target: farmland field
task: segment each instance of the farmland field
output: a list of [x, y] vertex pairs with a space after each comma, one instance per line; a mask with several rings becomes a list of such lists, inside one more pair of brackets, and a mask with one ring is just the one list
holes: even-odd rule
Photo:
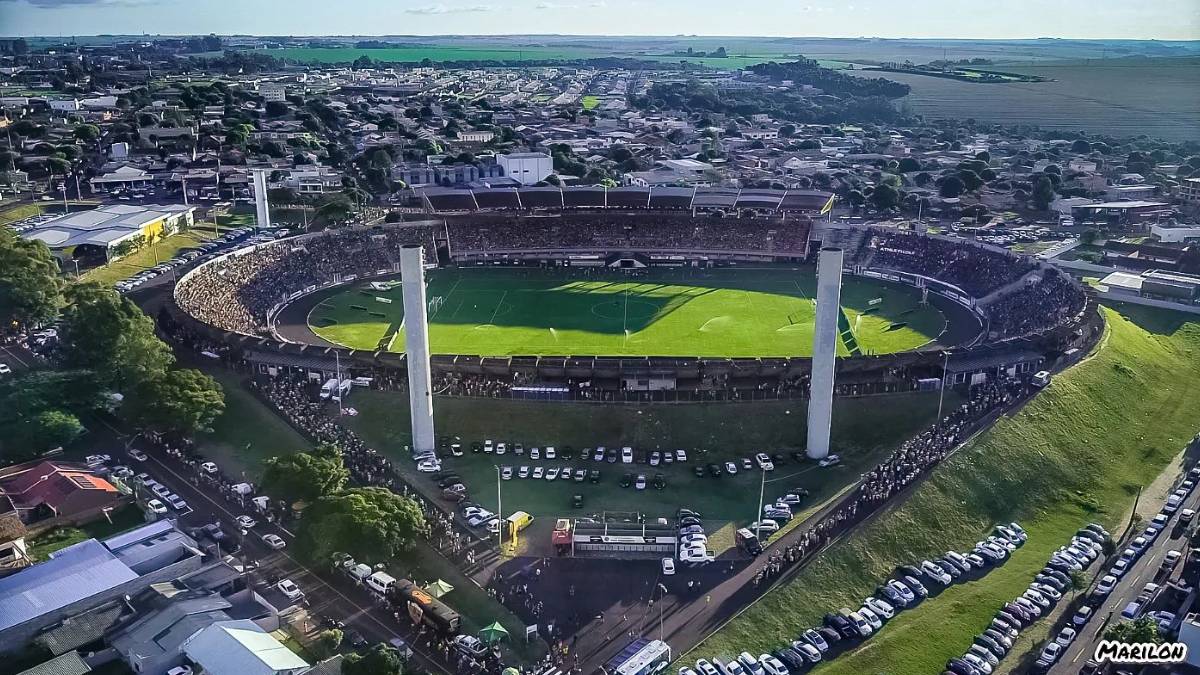
[[1173, 461], [1198, 429], [1193, 402], [1200, 393], [1200, 362], [1193, 356], [1200, 345], [1200, 323], [1189, 315], [1135, 307], [1105, 308], [1109, 331], [1092, 357], [1064, 373], [1030, 403], [997, 424], [943, 464], [906, 502], [896, 505], [820, 555], [815, 561], [692, 651], [689, 657], [724, 657], [746, 650], [758, 653], [777, 646], [806, 626], [820, 623], [823, 612], [858, 603], [900, 564], [971, 546], [997, 522], [1019, 521], [1029, 533], [1029, 542], [1005, 564], [978, 580], [957, 584], [890, 621], [882, 631], [860, 647], [814, 669], [817, 673], [938, 673], [948, 658], [962, 653], [1002, 604], [1026, 587], [1052, 551], [1063, 544], [1083, 524], [1095, 520], [1117, 532], [1142, 485], [1149, 485]]
[[[496, 269], [439, 270], [430, 275], [427, 293], [431, 303], [429, 336], [433, 352], [488, 355], [567, 355], [576, 354], [690, 356], [784, 356], [809, 354], [811, 347], [815, 280], [812, 268], [771, 268], [657, 272], [631, 278], [625, 275], [566, 273], [559, 271]], [[919, 306], [919, 295], [911, 289], [847, 277], [841, 298], [848, 327], [839, 350], [884, 353], [914, 349], [935, 339], [947, 325], [945, 317], [931, 306]], [[401, 290], [398, 286], [387, 291], [372, 291], [361, 285], [325, 299], [308, 314], [314, 332], [328, 341], [360, 349], [374, 349], [385, 343], [395, 350], [403, 350]]]
[[1085, 131], [1123, 137], [1143, 134], [1172, 141], [1200, 140], [1200, 62], [1194, 59], [1154, 59], [1150, 60], [1126, 60], [1011, 65], [997, 66], [998, 70], [1049, 78], [1054, 81], [1035, 83], [1001, 83], [979, 84], [905, 73], [885, 73], [886, 78], [911, 85], [913, 92], [900, 103], [929, 118], [973, 118], [982, 122], [1021, 125], [1036, 125], [1042, 128]]

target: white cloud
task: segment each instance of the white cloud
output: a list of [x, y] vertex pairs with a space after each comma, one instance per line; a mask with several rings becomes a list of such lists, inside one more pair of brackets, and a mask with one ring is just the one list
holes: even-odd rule
[[420, 15], [436, 15], [458, 13], [476, 13], [493, 11], [494, 7], [487, 5], [455, 6], [448, 6], [439, 4], [420, 7], [409, 8], [402, 10], [406, 13]]

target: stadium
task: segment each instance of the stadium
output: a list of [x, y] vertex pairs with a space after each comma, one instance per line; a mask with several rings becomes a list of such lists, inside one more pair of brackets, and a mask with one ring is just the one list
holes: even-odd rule
[[640, 393], [643, 398], [700, 396], [721, 398], [729, 389], [772, 390], [802, 396], [812, 338], [814, 271], [811, 254], [821, 245], [840, 246], [846, 253], [840, 324], [839, 383], [907, 390], [944, 369], [947, 350], [961, 360], [971, 353], [1009, 367], [997, 354], [1048, 354], [1068, 348], [1088, 300], [1082, 290], [1063, 274], [1006, 251], [969, 242], [889, 228], [841, 227], [814, 218], [830, 195], [816, 192], [663, 188], [528, 188], [485, 190], [435, 190], [421, 195], [428, 213], [419, 220], [309, 234], [237, 251], [198, 267], [177, 284], [175, 303], [195, 328], [223, 342], [250, 346], [259, 363], [311, 367], [345, 357], [345, 366], [399, 370], [403, 364], [403, 312], [399, 294], [399, 246], [418, 243], [426, 249], [432, 364], [441, 394], [480, 389], [559, 399]]

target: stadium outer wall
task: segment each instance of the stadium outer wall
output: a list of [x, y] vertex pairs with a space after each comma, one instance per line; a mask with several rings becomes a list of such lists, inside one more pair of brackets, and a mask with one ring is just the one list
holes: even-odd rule
[[[458, 374], [497, 378], [511, 382], [518, 373], [528, 381], [551, 383], [588, 379], [595, 386], [619, 391], [621, 380], [637, 376], [667, 377], [675, 380], [678, 390], [693, 390], [707, 378], [720, 377], [732, 387], [753, 390], [761, 384], [803, 378], [811, 371], [811, 361], [808, 357], [764, 358], [612, 357], [596, 356], [571, 357], [436, 355], [431, 359], [435, 376]], [[1084, 310], [1067, 322], [1045, 332], [1002, 342], [977, 345], [983, 331], [967, 342], [949, 347], [838, 359], [837, 376], [840, 390], [888, 381], [889, 373], [902, 369], [909, 380], [942, 377], [945, 360], [985, 362], [992, 368], [1005, 368], [1017, 363], [1039, 365], [1052, 362], [1091, 340], [1103, 324], [1091, 294]], [[356, 350], [329, 345], [310, 332], [312, 343], [229, 332], [200, 322], [172, 303], [171, 316], [191, 333], [234, 347], [255, 368], [265, 373], [278, 368], [328, 372], [336, 359], [353, 374], [373, 375], [404, 372], [404, 355], [381, 351]], [[974, 298], [947, 283], [894, 270], [847, 268], [849, 274], [929, 288], [932, 294], [977, 312]], [[369, 277], [351, 275], [331, 283], [297, 292], [275, 307], [270, 314], [273, 322], [292, 304], [310, 295]], [[708, 259], [719, 253], [736, 260], [741, 253], [761, 260], [763, 252], [665, 250], [656, 252], [665, 255], [691, 255]], [[609, 251], [563, 249], [551, 251], [522, 251], [513, 257], [543, 260], [548, 256], [613, 253]], [[641, 402], [657, 400], [693, 400], [697, 398], [661, 392], [634, 392], [621, 398]], [[453, 257], [464, 262], [474, 259], [472, 251], [460, 251]], [[396, 274], [394, 270], [382, 270], [368, 278], [382, 278]], [[781, 256], [795, 261], [795, 254]]]

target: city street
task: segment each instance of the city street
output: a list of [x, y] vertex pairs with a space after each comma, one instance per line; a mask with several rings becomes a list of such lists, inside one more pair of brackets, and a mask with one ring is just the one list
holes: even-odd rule
[[[268, 585], [266, 579], [292, 579], [305, 593], [305, 604], [312, 616], [342, 621], [373, 644], [401, 637], [413, 649], [416, 662], [430, 672], [450, 675], [453, 671], [439, 658], [434, 658], [428, 648], [417, 642], [418, 638], [408, 621], [397, 622], [389, 611], [374, 605], [373, 598], [365, 591], [354, 586], [349, 580], [317, 574], [291, 554], [287, 548], [276, 552], [261, 541], [262, 535], [276, 533], [290, 545], [295, 541], [295, 534], [277, 525], [260, 522], [242, 541], [242, 549], [238, 555], [245, 563], [256, 562], [258, 566], [254, 576], [260, 587]], [[180, 524], [184, 529], [217, 522], [230, 537], [237, 537], [239, 529], [235, 522], [236, 517], [245, 513], [235, 501], [228, 501], [210, 488], [202, 488], [188, 466], [159, 451], [142, 448], [149, 458], [146, 462], [139, 462], [130, 457], [122, 457], [125, 464], [136, 471], [145, 471], [184, 499], [193, 510], [180, 518]]]
[[[1168, 551], [1177, 550], [1186, 554], [1189, 549], [1187, 536], [1188, 526], [1181, 524], [1178, 511], [1172, 515], [1165, 529], [1120, 579], [1114, 589], [1094, 610], [1095, 618], [1087, 624], [1049, 672], [1053, 675], [1076, 675], [1092, 656], [1105, 631], [1110, 625], [1122, 621], [1121, 611], [1140, 594], [1147, 583], [1153, 582], [1165, 586], [1171, 580], [1178, 579], [1187, 560], [1180, 561], [1168, 574], [1161, 571], [1162, 562]], [[1179, 509], [1200, 509], [1200, 490], [1192, 490]], [[1140, 527], [1135, 528], [1117, 547], [1118, 554], [1128, 545], [1128, 541], [1142, 532], [1147, 524], [1143, 522]], [[1093, 571], [1096, 581], [1109, 573], [1109, 567], [1097, 567]], [[1089, 596], [1096, 586], [1094, 582], [1088, 590]], [[1169, 611], [1175, 611], [1177, 607], [1161, 607]]]

